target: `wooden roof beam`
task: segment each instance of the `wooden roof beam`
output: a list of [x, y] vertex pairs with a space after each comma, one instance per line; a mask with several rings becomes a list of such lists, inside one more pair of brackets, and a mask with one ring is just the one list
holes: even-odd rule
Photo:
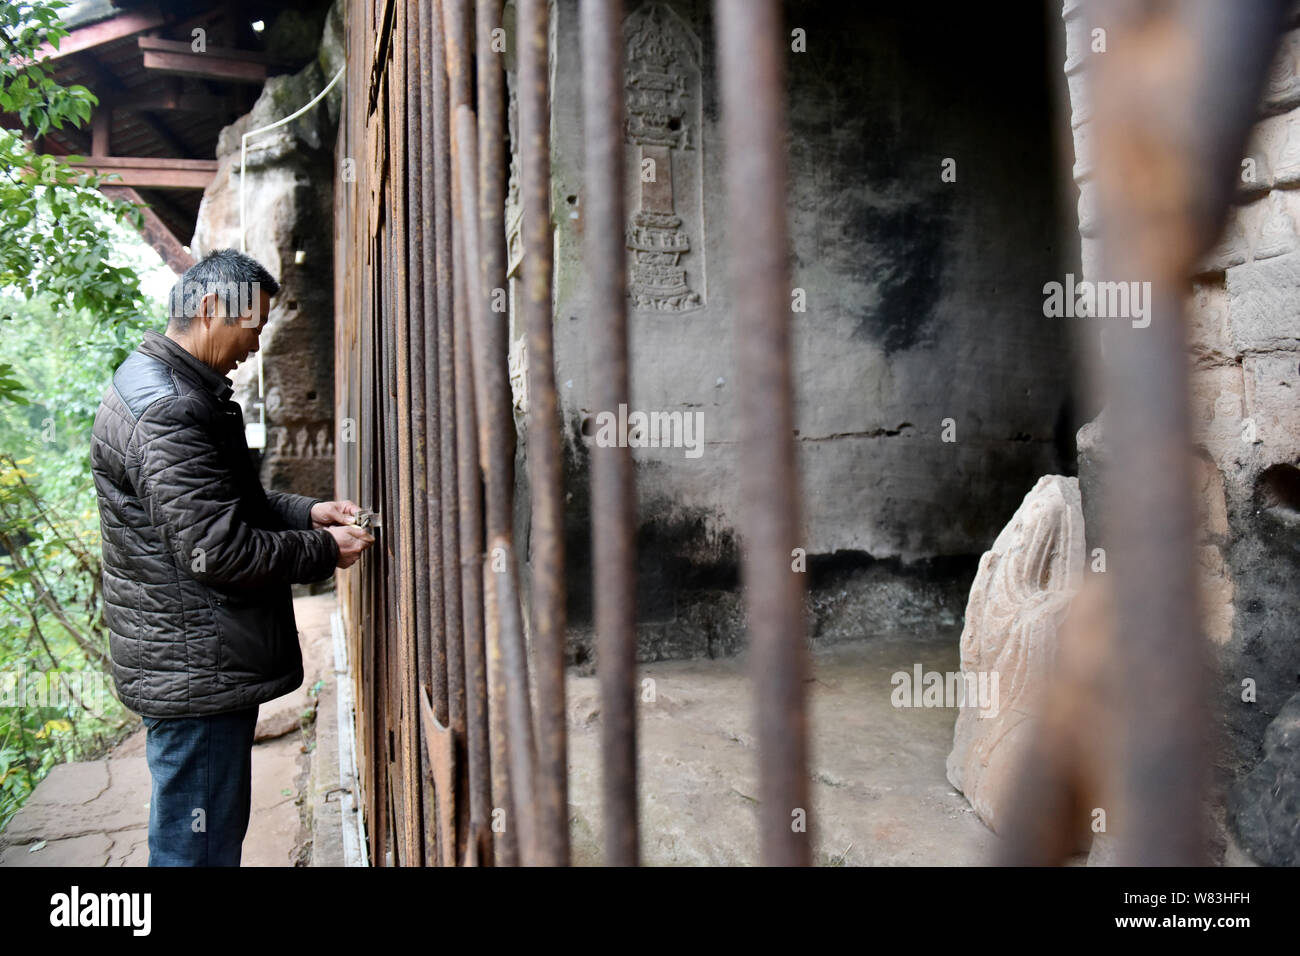
[[185, 245], [133, 188], [119, 185], [106, 185], [100, 187], [100, 191], [114, 199], [122, 199], [142, 206], [143, 225], [139, 231], [142, 237], [159, 255], [171, 270], [178, 275], [183, 274], [195, 261], [191, 253], [186, 250]]
[[95, 171], [102, 175], [117, 174], [121, 178], [105, 185], [126, 186], [159, 189], [186, 189], [203, 190], [210, 184], [217, 172], [218, 161], [148, 157], [102, 157], [89, 157], [69, 164], [73, 167]]
[[195, 52], [189, 42], [141, 36], [136, 40], [143, 54], [144, 68], [181, 75], [246, 83], [263, 83], [267, 79], [270, 69], [284, 65], [263, 53], [226, 47], [208, 47], [202, 52]]
[[38, 48], [36, 60], [54, 60], [95, 48], [128, 37], [146, 30], [156, 29], [166, 25], [168, 17], [161, 12], [155, 3], [137, 10], [123, 13], [115, 17], [72, 30], [61, 40], [57, 49], [48, 42]]

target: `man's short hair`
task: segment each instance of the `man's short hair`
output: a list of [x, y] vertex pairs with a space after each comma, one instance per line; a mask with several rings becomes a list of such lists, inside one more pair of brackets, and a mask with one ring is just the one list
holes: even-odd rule
[[230, 248], [210, 252], [186, 271], [173, 287], [170, 294], [169, 327], [179, 332], [186, 332], [197, 314], [201, 300], [209, 293], [215, 293], [223, 308], [227, 325], [233, 324], [254, 304], [262, 290], [272, 297], [279, 293], [280, 285], [266, 268], [250, 256]]

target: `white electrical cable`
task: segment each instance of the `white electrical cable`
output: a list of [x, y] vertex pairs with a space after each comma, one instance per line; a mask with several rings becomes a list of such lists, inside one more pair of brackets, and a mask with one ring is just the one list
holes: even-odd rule
[[[310, 101], [292, 114], [265, 126], [245, 132], [241, 137], [241, 155], [239, 189], [239, 206], [240, 220], [239, 233], [240, 251], [246, 253], [245, 180], [248, 141], [251, 137], [273, 130], [290, 122], [309, 111], [328, 94], [344, 74], [346, 67], [346, 61], [326, 86]], [[266, 428], [262, 353], [259, 349], [257, 354], [259, 423], [255, 432], [250, 433], [249, 448], [266, 448]], [[247, 426], [250, 432], [253, 426]]]

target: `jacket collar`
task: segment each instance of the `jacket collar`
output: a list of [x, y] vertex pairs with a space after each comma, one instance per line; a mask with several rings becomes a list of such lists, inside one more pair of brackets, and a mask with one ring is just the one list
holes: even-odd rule
[[193, 355], [172, 339], [153, 330], [145, 330], [145, 337], [138, 350], [163, 362], [172, 368], [193, 379], [213, 393], [222, 401], [228, 400], [233, 392], [233, 385], [230, 379], [221, 375], [214, 369]]

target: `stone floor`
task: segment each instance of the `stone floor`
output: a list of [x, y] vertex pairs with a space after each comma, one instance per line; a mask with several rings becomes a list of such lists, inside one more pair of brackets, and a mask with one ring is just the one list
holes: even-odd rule
[[[956, 710], [893, 707], [891, 675], [920, 663], [924, 671], [958, 669], [956, 636], [897, 635], [839, 645], [816, 652], [810, 691], [815, 862], [819, 865], [967, 865], [988, 862], [998, 838], [986, 828], [945, 778], [945, 759], [951, 746]], [[639, 725], [643, 863], [655, 865], [739, 865], [756, 863], [756, 750], [751, 727], [753, 702], [744, 658], [643, 664], [639, 678], [653, 680], [654, 703], [642, 703]], [[576, 863], [597, 863], [601, 860], [598, 689], [595, 678], [569, 679], [570, 795], [574, 858]]]
[[[147, 830], [151, 782], [145, 756], [145, 730], [142, 726], [102, 760], [64, 764], [54, 767], [0, 836], [0, 866], [146, 866], [148, 861]], [[305, 836], [297, 801], [304, 790], [307, 766], [298, 717], [312, 705], [308, 692], [317, 679], [333, 677], [333, 654], [329, 617], [335, 605], [332, 593], [295, 599], [295, 610], [304, 658], [305, 680], [298, 690], [261, 706], [252, 761], [252, 811], [242, 859], [245, 866], [289, 866], [302, 852]]]

